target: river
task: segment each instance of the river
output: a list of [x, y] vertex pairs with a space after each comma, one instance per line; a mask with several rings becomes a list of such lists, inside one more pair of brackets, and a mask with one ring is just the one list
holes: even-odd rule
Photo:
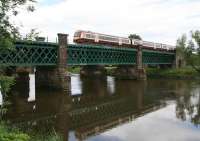
[[[83, 140], [94, 141], [147, 141], [200, 141], [200, 84], [198, 81], [184, 80], [175, 80], [159, 79], [143, 81], [127, 80], [116, 80], [112, 77], [85, 79], [79, 77], [79, 75], [73, 75], [71, 78], [71, 91], [67, 92], [57, 91], [49, 89], [38, 89], [34, 90], [34, 79], [27, 83], [17, 84], [13, 90], [10, 99], [11, 104], [5, 117], [6, 119], [10, 120], [12, 124], [24, 129], [41, 134], [47, 134], [51, 130], [55, 130], [61, 135], [62, 135], [65, 141], [79, 141]], [[32, 96], [28, 96], [30, 92]]]

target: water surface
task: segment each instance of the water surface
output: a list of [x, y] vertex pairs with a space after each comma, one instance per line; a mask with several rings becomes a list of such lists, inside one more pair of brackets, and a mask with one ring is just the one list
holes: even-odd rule
[[200, 141], [200, 83], [197, 81], [175, 80], [149, 80], [145, 81], [123, 80], [116, 80], [112, 77], [85, 79], [79, 77], [79, 75], [73, 75], [71, 81], [71, 91], [69, 92], [55, 91], [47, 89], [36, 89], [35, 93], [36, 93], [35, 101], [28, 102], [29, 92], [29, 85], [23, 83], [15, 87], [10, 98], [12, 103], [6, 116], [12, 123], [12, 124], [24, 129], [43, 134], [47, 134], [51, 130], [55, 130], [64, 137], [64, 140], [73, 141], [87, 140], [92, 141], [130, 141], [134, 140], [139, 141]]

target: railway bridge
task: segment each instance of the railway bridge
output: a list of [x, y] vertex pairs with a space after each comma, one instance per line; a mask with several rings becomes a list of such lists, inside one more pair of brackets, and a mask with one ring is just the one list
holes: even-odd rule
[[[68, 44], [68, 34], [58, 34], [58, 43], [41, 42], [23, 41], [16, 41], [14, 50], [4, 50], [0, 51], [0, 66], [19, 68], [19, 67], [36, 68], [36, 82], [42, 85], [48, 85], [59, 88], [64, 89], [68, 88], [68, 83], [67, 83], [70, 78], [66, 70], [68, 66], [86, 66], [89, 68], [94, 66], [98, 66], [115, 65], [123, 69], [119, 69], [120, 74], [124, 73], [126, 75], [130, 76], [134, 76], [138, 79], [146, 79], [146, 76], [144, 66], [147, 65], [162, 65], [175, 66], [177, 61], [176, 58], [176, 51], [158, 50], [152, 50], [143, 48], [142, 44], [139, 44], [133, 48], [124, 48], [114, 47], [103, 45], [94, 45], [72, 44]], [[122, 70], [126, 68], [125, 72]], [[87, 71], [91, 71], [90, 69]]]

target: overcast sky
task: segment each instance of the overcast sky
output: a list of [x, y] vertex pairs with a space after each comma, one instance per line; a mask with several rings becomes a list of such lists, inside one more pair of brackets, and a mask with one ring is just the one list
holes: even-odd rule
[[188, 33], [192, 30], [200, 29], [200, 0], [38, 0], [36, 7], [36, 11], [32, 13], [28, 12], [21, 12], [17, 17], [15, 23], [23, 25], [20, 29], [23, 34], [24, 34], [30, 31], [30, 29], [35, 28], [40, 32], [42, 36], [48, 36], [49, 40], [53, 41], [57, 38], [57, 33], [68, 33], [70, 36], [70, 42], [72, 42], [73, 35], [75, 31], [79, 29], [86, 30], [113, 35], [121, 36], [126, 37], [131, 33], [135, 33], [140, 35], [144, 40], [158, 42], [166, 43], [174, 45], [177, 39], [180, 35], [184, 33]]

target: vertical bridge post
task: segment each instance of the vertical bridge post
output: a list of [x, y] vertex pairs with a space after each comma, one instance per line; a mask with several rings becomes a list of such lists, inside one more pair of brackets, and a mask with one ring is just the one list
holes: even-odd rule
[[64, 34], [58, 33], [58, 62], [57, 67], [58, 75], [60, 82], [60, 88], [64, 90], [68, 90], [70, 85], [70, 76], [68, 76], [67, 71], [67, 52], [68, 38], [68, 34]]
[[136, 76], [138, 80], [146, 80], [146, 72], [143, 64], [142, 57], [142, 45], [140, 44], [138, 44], [137, 49], [137, 56], [136, 71]]

